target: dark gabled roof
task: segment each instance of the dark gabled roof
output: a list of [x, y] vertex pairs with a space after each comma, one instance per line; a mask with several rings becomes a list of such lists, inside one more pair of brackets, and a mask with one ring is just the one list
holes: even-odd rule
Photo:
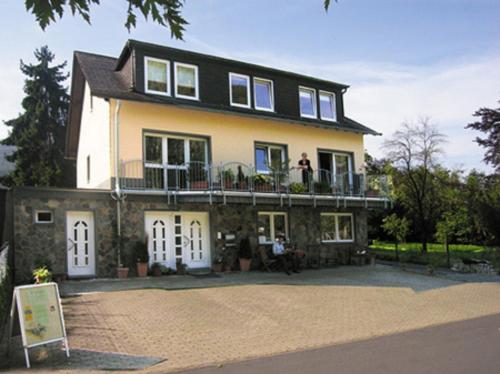
[[187, 50], [169, 47], [152, 43], [129, 39], [125, 45], [117, 61], [116, 69], [117, 71], [121, 69], [128, 58], [133, 48], [146, 48], [149, 50], [155, 50], [162, 53], [175, 53], [191, 57], [195, 56], [207, 61], [213, 61], [235, 66], [244, 67], [250, 70], [264, 70], [270, 73], [295, 77], [300, 79], [318, 83], [324, 83], [346, 89], [350, 86], [340, 83], [296, 73], [256, 64], [215, 56]]
[[[69, 123], [66, 141], [66, 158], [76, 158], [78, 146], [78, 142], [85, 84], [87, 81], [92, 95], [108, 99], [109, 98], [176, 106], [183, 108], [208, 111], [263, 119], [272, 120], [336, 130], [341, 130], [366, 134], [381, 135], [381, 134], [355, 121], [344, 116], [340, 116], [339, 121], [335, 123], [329, 123], [316, 119], [300, 118], [273, 112], [264, 112], [246, 108], [232, 107], [198, 101], [184, 100], [170, 97], [147, 94], [134, 90], [133, 85], [132, 68], [127, 68], [123, 66], [127, 61], [131, 46], [141, 45], [151, 48], [166, 48], [191, 55], [195, 53], [131, 40], [127, 44], [119, 59], [112, 57], [77, 51], [74, 54], [71, 91], [71, 101], [69, 117]], [[196, 55], [208, 59], [214, 59], [228, 63], [237, 63], [252, 68], [266, 69], [273, 73], [286, 75], [338, 86], [342, 91], [349, 86], [279, 70], [196, 53]]]

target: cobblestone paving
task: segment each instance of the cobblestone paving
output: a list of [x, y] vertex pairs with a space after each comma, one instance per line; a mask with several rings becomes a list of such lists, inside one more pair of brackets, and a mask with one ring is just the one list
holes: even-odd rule
[[[64, 299], [64, 309], [71, 348], [153, 357], [161, 357], [168, 360], [145, 370], [160, 373], [176, 370], [335, 344], [421, 328], [428, 326], [500, 313], [500, 283], [462, 283], [378, 266], [374, 268], [342, 268], [303, 273], [293, 277], [280, 274], [266, 274], [260, 273], [229, 276], [218, 279], [202, 279], [213, 288], [177, 289], [192, 286], [199, 280], [168, 278], [156, 281], [162, 289], [148, 289], [95, 293], [84, 293]], [[126, 282], [113, 282], [123, 290]], [[79, 290], [93, 291], [87, 284]], [[95, 283], [101, 291], [104, 283]], [[216, 287], [223, 284], [234, 284], [228, 287]], [[264, 279], [260, 285], [257, 279]]]

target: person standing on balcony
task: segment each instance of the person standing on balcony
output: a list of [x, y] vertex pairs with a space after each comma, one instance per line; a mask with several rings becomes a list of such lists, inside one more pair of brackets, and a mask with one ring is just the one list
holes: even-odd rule
[[301, 158], [298, 162], [298, 168], [302, 170], [302, 180], [304, 185], [308, 187], [309, 187], [309, 182], [312, 176], [313, 170], [311, 166], [310, 160], [307, 157], [307, 153], [303, 152], [301, 156]]

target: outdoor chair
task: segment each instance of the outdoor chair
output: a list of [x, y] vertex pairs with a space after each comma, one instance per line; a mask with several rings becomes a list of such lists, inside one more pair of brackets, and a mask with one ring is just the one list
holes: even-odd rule
[[272, 271], [277, 269], [277, 267], [279, 264], [277, 260], [278, 259], [273, 259], [269, 257], [266, 247], [261, 245], [258, 248], [259, 253], [261, 261], [265, 270], [269, 272], [273, 272]]

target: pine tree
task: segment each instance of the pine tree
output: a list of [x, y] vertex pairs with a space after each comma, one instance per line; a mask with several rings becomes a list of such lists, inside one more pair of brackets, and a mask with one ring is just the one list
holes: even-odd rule
[[34, 53], [38, 64], [26, 64], [21, 60], [20, 69], [26, 76], [24, 91], [26, 95], [22, 102], [23, 112], [17, 118], [3, 122], [11, 129], [8, 137], [1, 144], [17, 146], [16, 151], [11, 155], [6, 157], [8, 161], [15, 163], [15, 169], [1, 181], [8, 186], [61, 186], [68, 185], [64, 179], [65, 162], [64, 157], [65, 135], [69, 104], [69, 97], [67, 93], [67, 88], [62, 85], [68, 76], [64, 71], [66, 63], [50, 66], [55, 57], [45, 45]]

